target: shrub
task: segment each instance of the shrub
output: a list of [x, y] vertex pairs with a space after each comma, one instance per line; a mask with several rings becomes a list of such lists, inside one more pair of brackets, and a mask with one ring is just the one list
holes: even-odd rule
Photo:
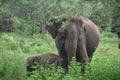
[[0, 80], [2, 79], [3, 80], [26, 80], [27, 79], [26, 74], [25, 70], [26, 72], [26, 65], [25, 61], [26, 63], [24, 55], [23, 55], [16, 53], [12, 53], [8, 52], [6, 53], [0, 53], [0, 57], [1, 55], [0, 60], [0, 77], [1, 79]]

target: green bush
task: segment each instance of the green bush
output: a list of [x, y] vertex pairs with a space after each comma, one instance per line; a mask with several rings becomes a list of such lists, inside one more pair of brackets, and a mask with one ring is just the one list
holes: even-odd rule
[[[118, 41], [119, 43], [117, 36], [109, 32], [105, 32], [101, 34], [101, 40], [99, 45], [97, 49], [94, 54], [91, 64], [91, 73], [89, 73], [88, 68], [87, 66], [85, 69], [86, 70], [84, 75], [81, 75], [80, 70], [81, 67], [79, 66], [80, 64], [73, 61], [69, 67], [68, 73], [65, 73], [64, 70], [58, 67], [52, 66], [49, 68], [48, 69], [40, 68], [36, 71], [33, 73], [35, 74], [28, 78], [30, 80], [41, 80], [44, 78], [47, 80], [59, 80], [60, 77], [60, 80], [82, 80], [80, 79], [89, 80], [119, 80], [120, 78], [120, 58], [120, 51], [117, 46], [118, 46]], [[36, 34], [32, 36], [25, 36], [27, 35], [22, 36], [18, 34], [14, 33], [0, 33], [0, 80], [27, 80], [26, 69], [26, 61], [27, 57], [34, 55], [36, 55], [49, 52], [56, 53], [58, 53], [57, 52], [54, 41], [49, 34]], [[41, 71], [42, 74], [40, 74], [40, 69]], [[42, 75], [43, 77], [40, 76]]]
[[37, 24], [33, 23], [35, 22], [31, 20], [31, 19], [27, 21], [21, 18], [15, 17], [12, 19], [14, 20], [14, 24], [16, 27], [16, 32], [17, 32], [22, 35], [32, 35], [36, 33], [39, 33], [40, 29], [41, 28], [35, 25]]
[[50, 35], [41, 34], [37, 34], [33, 36], [29, 36], [26, 38], [27, 35], [22, 36], [15, 33], [11, 33], [5, 34], [7, 33], [1, 33], [1, 39], [0, 37], [1, 42], [0, 43], [2, 46], [0, 46], [0, 50], [4, 52], [6, 49], [13, 52], [25, 53], [30, 54], [34, 54], [43, 53], [52, 52], [56, 53], [57, 51], [54, 41], [51, 37]]
[[9, 53], [0, 53], [0, 80], [26, 80], [27, 79], [26, 74], [26, 59], [23, 54], [16, 53], [12, 53], [8, 52]]
[[88, 79], [92, 76], [89, 75], [90, 71], [88, 69], [87, 64], [86, 66], [84, 75], [82, 72], [81, 74], [81, 66], [79, 65], [82, 65], [78, 62], [76, 62], [73, 58], [73, 61], [71, 61], [71, 65], [70, 63], [69, 68], [67, 72], [62, 68], [61, 68], [58, 66], [53, 65], [49, 65], [49, 66], [50, 67], [46, 68], [40, 66], [34, 67], [36, 70], [37, 71], [33, 71], [30, 77], [27, 78], [30, 80], [83, 80], [81, 79], [86, 80]]
[[[44, 32], [43, 29], [45, 23], [47, 19], [48, 19], [53, 16], [57, 16], [66, 14], [69, 15], [86, 16], [92, 19], [98, 26], [104, 30], [109, 31], [111, 26], [112, 20], [117, 19], [119, 19], [119, 1], [115, 0], [104, 1], [104, 0], [97, 1], [95, 0], [65, 0], [67, 1], [59, 0], [45, 0], [47, 1], [42, 0], [38, 1], [40, 0], [33, 1], [35, 0], [17, 0], [19, 1], [11, 0], [12, 1], [6, 0], [2, 0], [0, 3], [0, 14], [5, 13], [3, 12], [9, 13], [12, 17], [14, 21], [14, 24], [17, 28], [17, 32], [18, 30], [21, 35], [23, 33], [29, 35], [40, 32]], [[0, 18], [0, 23], [1, 21], [1, 16]]]
[[63, 77], [64, 71], [62, 68], [58, 67], [57, 67], [54, 65], [50, 65], [49, 68], [44, 68], [40, 66], [37, 66], [36, 68], [37, 70], [33, 72], [33, 74], [27, 79], [30, 80], [57, 80], [61, 79], [62, 75]]

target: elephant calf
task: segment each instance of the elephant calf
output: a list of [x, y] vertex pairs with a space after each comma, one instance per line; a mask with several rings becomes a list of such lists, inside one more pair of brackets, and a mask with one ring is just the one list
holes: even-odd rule
[[36, 56], [28, 57], [27, 62], [27, 75], [30, 76], [30, 73], [35, 70], [33, 67], [34, 66], [40, 65], [41, 66], [46, 68], [47, 66], [48, 68], [47, 64], [50, 64], [48, 65], [52, 64], [59, 65], [59, 56], [51, 53], [46, 53], [48, 54], [44, 54]]

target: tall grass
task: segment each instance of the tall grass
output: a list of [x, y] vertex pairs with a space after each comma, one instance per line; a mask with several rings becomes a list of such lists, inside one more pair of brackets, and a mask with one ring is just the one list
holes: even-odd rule
[[[57, 68], [53, 66], [52, 67], [47, 69], [42, 68], [38, 68], [41, 69], [35, 72], [34, 71], [34, 75], [27, 79], [30, 80], [82, 80], [80, 79], [89, 80], [120, 80], [120, 50], [117, 48], [118, 44], [118, 39], [116, 35], [109, 32], [103, 32], [101, 36], [101, 40], [99, 45], [97, 49], [94, 54], [91, 64], [92, 68], [91, 73], [86, 72], [84, 75], [81, 75], [80, 70], [80, 66], [73, 61], [71, 65], [70, 64], [68, 73], [65, 74], [63, 69], [62, 69], [58, 67]], [[36, 34], [32, 36], [25, 36], [14, 33], [0, 33], [0, 80], [27, 80], [26, 69], [26, 60], [28, 56], [36, 55], [51, 52], [57, 54], [57, 49], [56, 49], [54, 41], [49, 34]], [[40, 71], [41, 71], [44, 78], [37, 72]]]

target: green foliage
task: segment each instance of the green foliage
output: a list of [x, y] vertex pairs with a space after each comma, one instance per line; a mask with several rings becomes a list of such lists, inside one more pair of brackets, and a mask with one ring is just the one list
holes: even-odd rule
[[98, 26], [104, 30], [110, 31], [109, 30], [111, 25], [112, 17], [119, 14], [119, 4], [120, 2], [116, 0], [111, 0], [107, 1], [101, 0], [100, 1], [96, 0], [64, 0], [45, 0], [47, 1], [41, 0], [17, 0], [19, 1], [11, 0], [9, 3], [9, 0], [5, 0], [5, 1], [2, 0], [0, 10], [0, 14], [5, 12], [10, 14], [12, 16], [15, 23], [14, 25], [18, 28], [16, 29], [20, 31], [18, 32], [23, 32], [25, 34], [30, 35], [35, 33], [42, 32], [43, 30], [45, 21], [52, 16], [60, 16], [65, 14], [69, 15], [86, 16], [92, 19]]
[[[0, 50], [4, 52], [7, 50], [9, 51], [22, 53], [35, 54], [46, 52], [50, 52], [51, 50], [51, 52], [55, 51], [56, 53], [55, 44], [53, 41], [53, 40], [49, 35], [37, 34], [31, 37], [32, 36], [30, 36], [26, 38], [26, 36], [22, 37], [20, 36], [22, 35], [17, 35], [13, 33], [14, 34], [10, 33], [8, 34], [4, 33], [1, 33], [0, 39], [1, 41], [0, 45], [4, 45], [2, 46], [0, 46]], [[49, 46], [50, 48], [47, 47]]]
[[[117, 47], [118, 45], [118, 41], [117, 36], [109, 32], [104, 32], [101, 36], [101, 41], [95, 53], [94, 54], [91, 65], [92, 69], [91, 68], [91, 73], [89, 73], [89, 69], [86, 65], [85, 71], [86, 70], [84, 75], [83, 76], [80, 72], [80, 63], [76, 63], [74, 60], [72, 61], [70, 66], [69, 67], [68, 73], [65, 73], [64, 70], [59, 67], [54, 67], [56, 66], [51, 65], [50, 68], [44, 68], [39, 66], [40, 68], [36, 71], [33, 73], [35, 74], [28, 78], [28, 80], [68, 80], [79, 80], [83, 79], [88, 80], [119, 80], [120, 78], [120, 66], [119, 68], [120, 62], [119, 56], [120, 58], [120, 51]], [[48, 34], [42, 35], [44, 34], [37, 34], [31, 37], [32, 36], [23, 36], [13, 33], [0, 33], [0, 74], [0, 80], [27, 80], [26, 69], [26, 60], [28, 56], [30, 56], [45, 53], [49, 52], [56, 53], [57, 51], [55, 46], [54, 41]]]
[[15, 17], [12, 19], [14, 20], [14, 24], [16, 27], [16, 32], [17, 32], [22, 35], [32, 35], [36, 33], [39, 33], [39, 27], [35, 25], [35, 23], [34, 22], [30, 20], [26, 21], [24, 19]]
[[45, 68], [41, 66], [37, 66], [36, 70], [37, 68], [37, 70], [33, 72], [33, 76], [32, 74], [28, 79], [29, 80], [58, 80], [63, 76], [64, 72], [64, 70], [62, 68], [58, 67], [57, 67], [54, 65], [50, 65], [49, 68]]
[[45, 68], [41, 66], [37, 66], [36, 68], [37, 70], [32, 73], [32, 75], [27, 79], [32, 80], [69, 80], [67, 79], [72, 80], [82, 79], [82, 76], [80, 72], [81, 70], [80, 71], [81, 66], [80, 68], [80, 63], [76, 63], [76, 62], [74, 59], [71, 63], [71, 66], [70, 64], [69, 69], [67, 73], [65, 73], [64, 69], [60, 68], [59, 66], [51, 65], [47, 68]]
[[[112, 22], [113, 18], [112, 18], [114, 15], [116, 20], [118, 14], [119, 15], [120, 0], [1, 0], [0, 3], [0, 27], [2, 23], [2, 14], [6, 13], [10, 14], [13, 21], [14, 21], [14, 25], [16, 29], [16, 32], [12, 33], [0, 33], [0, 80], [27, 80], [26, 69], [26, 60], [28, 56], [51, 52], [52, 53], [57, 53], [56, 47], [54, 41], [49, 34], [37, 34], [42, 31], [43, 31], [45, 21], [52, 16], [57, 16], [59, 17], [57, 21], [60, 21], [62, 17], [61, 16], [65, 14], [69, 15], [86, 16], [90, 18], [98, 25], [100, 30], [104, 30], [106, 32], [102, 32], [101, 39], [100, 43], [95, 53], [94, 54], [93, 59], [91, 64], [92, 68], [91, 73], [89, 73], [87, 65], [85, 70], [86, 70], [84, 75], [83, 76], [80, 72], [80, 63], [76, 63], [75, 61], [71, 62], [71, 64], [69, 67], [68, 73], [65, 73], [64, 70], [59, 67], [56, 67], [51, 65], [50, 68], [44, 69], [45, 68], [39, 66], [38, 70], [33, 73], [35, 74], [28, 78], [28, 80], [82, 80], [80, 79], [87, 80], [120, 80], [120, 50], [117, 48], [118, 44], [118, 40], [117, 36], [109, 32]], [[64, 27], [70, 23], [68, 22], [62, 22], [63, 27]]]
[[83, 77], [81, 73], [81, 68], [80, 63], [76, 62], [74, 58], [71, 62], [71, 64], [69, 66], [68, 74], [67, 72], [66, 75], [65, 74], [62, 80], [78, 80], [79, 78], [79, 80], [83, 79]]
[[6, 53], [4, 52], [5, 53], [0, 52], [0, 80], [26, 80], [27, 79], [26, 74], [26, 62], [25, 64], [26, 58], [24, 56], [24, 54], [22, 54], [7, 52]]

